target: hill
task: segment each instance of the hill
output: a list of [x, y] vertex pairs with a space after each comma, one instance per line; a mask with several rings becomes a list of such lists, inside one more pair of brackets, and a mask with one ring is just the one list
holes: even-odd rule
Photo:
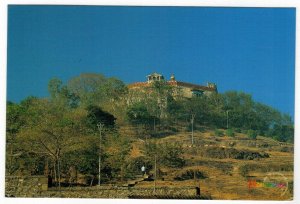
[[[200, 186], [202, 193], [212, 196], [213, 199], [265, 200], [291, 200], [293, 195], [291, 191], [293, 180], [293, 144], [279, 142], [269, 138], [258, 136], [256, 140], [252, 140], [242, 133], [236, 133], [235, 137], [230, 137], [226, 136], [220, 137], [214, 135], [214, 131], [195, 131], [194, 136], [195, 143], [192, 147], [191, 142], [191, 133], [187, 133], [181, 132], [158, 139], [151, 139], [147, 142], [168, 143], [180, 143], [183, 147], [183, 154], [186, 161], [185, 166], [180, 168], [157, 167], [159, 181], [158, 179], [156, 186]], [[264, 182], [283, 183], [287, 185], [281, 188], [277, 187], [257, 187]], [[144, 181], [137, 184], [136, 186], [153, 187], [153, 182]], [[143, 141], [136, 141], [135, 145], [135, 149], [142, 146]], [[256, 181], [257, 186], [250, 184]], [[265, 179], [273, 179], [271, 181]]]

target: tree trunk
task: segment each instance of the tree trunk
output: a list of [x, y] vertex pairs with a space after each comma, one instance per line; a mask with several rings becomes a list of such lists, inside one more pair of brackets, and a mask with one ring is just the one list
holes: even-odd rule
[[55, 186], [57, 186], [57, 173], [56, 164], [56, 160], [54, 160], [54, 174]]
[[60, 160], [58, 159], [57, 169], [58, 175], [58, 183], [59, 191], [61, 186], [61, 181], [60, 168]]

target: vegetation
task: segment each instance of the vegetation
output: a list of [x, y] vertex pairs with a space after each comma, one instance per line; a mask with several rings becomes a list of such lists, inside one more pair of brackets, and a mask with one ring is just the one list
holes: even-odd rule
[[270, 156], [266, 153], [262, 152], [257, 152], [246, 150], [238, 150], [234, 148], [230, 148], [214, 147], [206, 147], [208, 148], [204, 148], [200, 151], [200, 155], [210, 158], [216, 158], [221, 159], [228, 158], [239, 159], [248, 160], [252, 160], [256, 158], [266, 158]]
[[288, 164], [246, 164], [240, 167], [239, 170], [241, 175], [245, 177], [249, 175], [247, 174], [251, 171], [262, 172], [269, 172], [286, 171], [293, 171], [294, 165], [290, 163]]
[[189, 169], [183, 172], [179, 175], [178, 175], [173, 179], [181, 181], [183, 180], [196, 179], [203, 179], [208, 177], [202, 172], [198, 170], [193, 169]]
[[220, 137], [224, 136], [224, 135], [223, 131], [219, 130], [220, 129], [215, 129], [214, 133], [216, 137], [217, 136]]
[[[180, 92], [175, 99], [173, 93], [179, 91], [163, 82], [154, 83], [143, 92], [128, 91], [126, 86], [121, 80], [114, 78], [107, 78], [100, 74], [81, 74], [64, 84], [57, 78], [50, 80], [48, 85], [49, 97], [45, 98], [28, 97], [19, 103], [7, 102], [7, 150], [6, 167], [7, 173], [11, 175], [22, 174], [31, 174], [36, 175], [43, 174], [52, 176], [58, 185], [67, 177], [74, 180], [71, 175], [75, 174], [90, 175], [92, 179], [91, 183], [97, 183], [98, 167], [98, 159], [101, 158], [101, 182], [122, 181], [133, 177], [138, 174], [142, 165], [146, 165], [148, 170], [153, 170], [155, 157], [159, 167], [174, 168], [181, 168], [186, 164], [182, 145], [178, 143], [160, 142], [158, 138], [169, 132], [175, 132], [188, 127], [188, 131], [191, 131], [191, 122], [193, 118], [193, 131], [204, 127], [214, 131], [214, 136], [224, 136], [222, 129], [226, 129], [225, 134], [230, 137], [234, 137], [236, 132], [247, 132], [250, 139], [256, 139], [258, 135], [263, 135], [280, 141], [293, 143], [294, 127], [290, 117], [266, 105], [253, 101], [250, 95], [245, 93], [232, 91], [221, 94], [204, 95], [188, 99], [180, 96]], [[143, 140], [140, 157], [131, 157], [133, 142]], [[225, 152], [222, 158], [234, 158], [237, 153], [233, 151], [229, 153]], [[131, 127], [136, 130], [133, 134], [120, 130], [125, 127]], [[249, 159], [246, 153], [236, 159]], [[206, 153], [214, 154], [212, 149]], [[99, 124], [105, 125], [100, 129]], [[186, 176], [191, 174], [187, 171]]]
[[257, 136], [257, 132], [253, 130], [248, 130], [248, 137], [251, 139], [256, 140]]
[[231, 129], [227, 129], [226, 131], [226, 135], [230, 137], [234, 137], [235, 135], [234, 131]]

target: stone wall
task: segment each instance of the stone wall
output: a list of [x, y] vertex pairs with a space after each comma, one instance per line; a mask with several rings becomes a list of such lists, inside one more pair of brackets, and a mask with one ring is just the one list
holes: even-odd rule
[[148, 188], [134, 187], [130, 188], [126, 187], [72, 187], [70, 188], [65, 188], [60, 191], [56, 189], [50, 189], [46, 192], [42, 193], [43, 197], [52, 197], [75, 198], [127, 198], [130, 196], [151, 196], [155, 195], [170, 196], [196, 196], [196, 187], [186, 187], [176, 188], [162, 187], [154, 189], [155, 188]]
[[5, 185], [5, 197], [48, 197], [71, 198], [127, 198], [130, 196], [152, 196], [156, 195], [160, 196], [196, 196], [196, 187], [159, 187], [155, 189], [155, 192], [153, 187], [124, 187], [110, 186], [78, 187], [61, 187], [61, 189], [55, 188], [48, 188], [48, 182], [47, 177], [41, 176], [30, 176], [26, 177], [6, 177]]
[[5, 196], [8, 197], [36, 197], [40, 195], [44, 192], [48, 190], [48, 178], [44, 176], [25, 176], [21, 177], [17, 176], [6, 176], [5, 181]]

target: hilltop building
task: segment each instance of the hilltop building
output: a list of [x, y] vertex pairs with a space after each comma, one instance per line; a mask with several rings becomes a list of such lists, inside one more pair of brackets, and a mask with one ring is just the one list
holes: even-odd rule
[[190, 98], [194, 96], [209, 95], [213, 93], [217, 93], [217, 88], [216, 84], [212, 83], [207, 83], [207, 86], [189, 83], [187, 82], [177, 81], [173, 73], [171, 76], [169, 81], [165, 80], [164, 76], [160, 74], [156, 73], [152, 73], [152, 74], [146, 76], [147, 80], [148, 81], [142, 82], [136, 82], [128, 85], [128, 89], [131, 90], [140, 90], [147, 87], [150, 87], [153, 82], [158, 81], [165, 82], [175, 88], [173, 93], [175, 97], [180, 94], [184, 97]]

